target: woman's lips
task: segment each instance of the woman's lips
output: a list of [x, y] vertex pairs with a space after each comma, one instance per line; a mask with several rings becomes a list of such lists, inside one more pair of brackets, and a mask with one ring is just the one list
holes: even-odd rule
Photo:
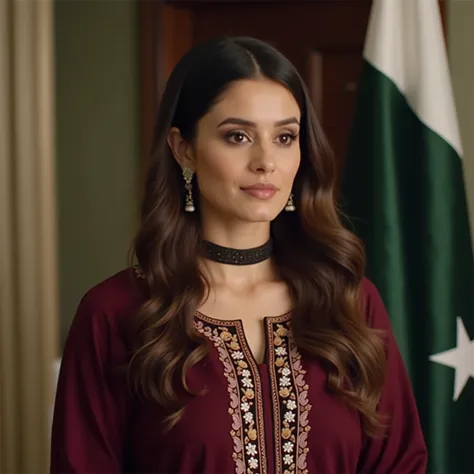
[[274, 185], [268, 184], [258, 184], [250, 186], [241, 189], [248, 194], [255, 198], [263, 200], [267, 200], [273, 197], [277, 193], [277, 189]]

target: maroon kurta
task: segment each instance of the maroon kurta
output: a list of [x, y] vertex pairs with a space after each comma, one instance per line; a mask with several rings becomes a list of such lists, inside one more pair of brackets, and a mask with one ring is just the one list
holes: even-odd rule
[[391, 415], [391, 428], [387, 438], [375, 441], [363, 436], [359, 415], [326, 391], [326, 373], [316, 360], [301, 355], [291, 337], [291, 314], [265, 318], [266, 352], [264, 363], [257, 365], [246, 342], [241, 322], [220, 320], [196, 314], [194, 327], [212, 342], [211, 354], [188, 373], [189, 386], [194, 390], [207, 389], [205, 394], [190, 400], [178, 425], [165, 435], [161, 430], [162, 410], [151, 402], [140, 402], [128, 393], [124, 375], [116, 368], [128, 362], [126, 323], [143, 299], [131, 270], [126, 270], [97, 285], [83, 298], [71, 327], [64, 351], [54, 414], [51, 473], [116, 473], [123, 472], [165, 474], [172, 473], [241, 474], [352, 474], [356, 473], [393, 474], [424, 473], [426, 468], [426, 450], [409, 381], [382, 302], [375, 287], [366, 280], [364, 286], [366, 316], [371, 326], [389, 331], [387, 380], [380, 405], [382, 411]]

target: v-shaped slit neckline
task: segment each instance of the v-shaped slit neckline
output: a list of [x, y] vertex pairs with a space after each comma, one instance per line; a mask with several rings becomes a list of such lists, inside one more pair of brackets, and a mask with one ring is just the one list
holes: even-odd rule
[[[239, 318], [235, 319], [222, 319], [209, 316], [197, 310], [194, 315], [198, 318], [214, 325], [224, 325], [224, 326], [240, 324], [243, 326], [243, 319]], [[278, 322], [285, 322], [290, 319], [292, 314], [292, 310], [287, 312], [280, 315], [274, 316], [265, 316], [261, 319], [261, 323], [266, 324], [269, 322], [273, 323]]]
[[269, 328], [274, 324], [288, 322], [291, 318], [292, 312], [291, 310], [278, 316], [264, 316], [260, 321], [264, 326], [264, 349], [263, 358], [261, 362], [258, 361], [250, 347], [242, 319], [232, 319], [228, 320], [216, 318], [209, 316], [199, 311], [195, 311], [195, 317], [200, 320], [216, 327], [222, 326], [225, 327], [235, 327], [244, 350], [247, 354], [249, 361], [254, 367], [257, 376], [260, 376], [260, 369], [264, 369], [268, 367], [268, 362], [271, 340], [269, 332]]

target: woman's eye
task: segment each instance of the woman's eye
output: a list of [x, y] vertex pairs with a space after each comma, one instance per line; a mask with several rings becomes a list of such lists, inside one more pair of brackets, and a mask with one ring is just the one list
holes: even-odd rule
[[247, 137], [244, 133], [240, 132], [232, 132], [228, 134], [227, 135], [228, 140], [232, 142], [233, 143], [244, 143], [247, 139]]
[[285, 145], [289, 145], [295, 140], [296, 136], [292, 134], [283, 134], [279, 136], [279, 140], [280, 144]]

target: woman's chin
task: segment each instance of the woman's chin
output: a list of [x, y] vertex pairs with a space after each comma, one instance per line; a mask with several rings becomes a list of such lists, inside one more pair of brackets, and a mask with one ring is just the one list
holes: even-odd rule
[[[251, 204], [247, 203], [243, 203], [242, 205], [238, 206], [233, 205], [225, 208], [221, 207], [220, 209], [216, 206], [213, 211], [209, 213], [209, 218], [212, 215], [219, 219], [224, 218], [224, 220], [245, 222], [252, 223], [256, 223], [271, 222], [279, 215], [282, 210], [282, 206], [277, 205], [277, 203], [255, 203]], [[206, 210], [202, 209], [201, 212]]]
[[250, 222], [271, 222], [276, 218], [280, 211], [279, 209], [275, 209], [274, 206], [262, 206], [251, 208], [250, 206], [244, 211], [246, 212], [239, 213], [241, 219]]

